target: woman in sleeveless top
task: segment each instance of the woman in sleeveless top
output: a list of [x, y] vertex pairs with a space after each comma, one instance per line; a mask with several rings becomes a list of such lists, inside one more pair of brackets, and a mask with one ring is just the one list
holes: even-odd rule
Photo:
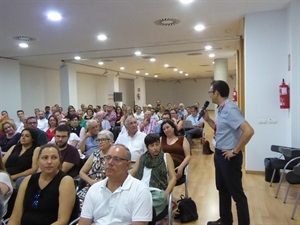
[[37, 171], [38, 167], [36, 163], [38, 153], [38, 149], [36, 149], [38, 138], [37, 131], [31, 128], [24, 128], [21, 134], [20, 143], [11, 147], [8, 151], [3, 158], [3, 162], [6, 168], [6, 170], [11, 176], [14, 181], [22, 177], [33, 174]]
[[190, 148], [189, 144], [187, 140], [184, 136], [179, 136], [178, 131], [175, 124], [170, 120], [165, 120], [161, 125], [161, 134], [160, 132], [161, 140], [161, 147], [163, 151], [170, 154], [174, 162], [177, 180], [181, 178], [183, 174], [184, 170], [184, 169], [188, 164], [190, 160], [191, 155], [190, 154]]
[[176, 176], [174, 168], [174, 164], [171, 155], [162, 151], [161, 152], [160, 139], [157, 134], [151, 133], [146, 136], [144, 140], [146, 146], [148, 151], [142, 155], [136, 162], [130, 174], [145, 183], [149, 187], [153, 197], [155, 196], [153, 204], [155, 211], [157, 217], [164, 209], [167, 204], [167, 198], [174, 187], [176, 183]]
[[23, 181], [19, 189], [13, 211], [8, 224], [11, 225], [39, 225], [62, 224], [67, 224], [74, 218], [78, 217], [78, 200], [76, 205], [76, 195], [74, 182], [72, 178], [61, 171], [60, 170], [61, 164], [59, 150], [57, 146], [53, 144], [47, 144], [42, 146], [38, 155], [38, 164], [42, 172], [26, 177]]

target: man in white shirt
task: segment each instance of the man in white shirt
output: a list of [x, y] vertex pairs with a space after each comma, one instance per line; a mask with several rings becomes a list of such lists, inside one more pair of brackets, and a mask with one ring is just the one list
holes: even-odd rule
[[146, 135], [145, 133], [139, 131], [138, 128], [138, 123], [136, 118], [132, 116], [128, 116], [125, 121], [125, 127], [127, 131], [127, 132], [120, 133], [115, 143], [118, 144], [124, 144], [130, 151], [132, 156], [130, 161], [134, 162], [136, 161], [138, 157], [147, 151], [147, 149], [144, 143], [144, 139]]
[[191, 146], [192, 142], [192, 139], [195, 138], [201, 138], [203, 134], [204, 120], [202, 117], [199, 121], [198, 118], [199, 114], [198, 113], [198, 108], [195, 106], [191, 106], [191, 114], [187, 117], [186, 121], [187, 120], [191, 121], [194, 128], [185, 131], [185, 133], [186, 137], [190, 144]]
[[24, 122], [23, 124], [24, 116], [24, 111], [22, 110], [17, 110], [17, 115], [19, 119], [19, 120], [15, 122], [17, 128], [17, 132], [21, 133], [24, 128]]
[[48, 126], [48, 121], [45, 117], [45, 112], [43, 111], [39, 111], [38, 116], [38, 128], [41, 130], [46, 131], [48, 129], [49, 125]]
[[81, 225], [103, 225], [101, 224], [110, 225], [147, 225], [152, 219], [152, 198], [148, 188], [145, 184], [128, 174], [131, 158], [130, 150], [123, 145], [113, 145], [109, 150], [107, 154], [104, 158], [105, 162], [105, 172], [107, 177], [103, 180], [91, 186], [85, 198], [82, 209], [81, 216], [78, 224]]

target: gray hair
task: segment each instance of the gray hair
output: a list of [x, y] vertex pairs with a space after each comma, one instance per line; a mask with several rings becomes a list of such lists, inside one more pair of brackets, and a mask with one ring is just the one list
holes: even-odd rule
[[113, 147], [115, 147], [113, 146], [118, 147], [118, 146], [124, 148], [126, 152], [126, 159], [129, 161], [131, 161], [131, 153], [129, 149], [129, 148], [122, 144], [115, 144], [111, 146]]
[[113, 141], [114, 141], [114, 135], [111, 131], [107, 130], [103, 130], [99, 132], [97, 136], [102, 135], [104, 135], [109, 139]]
[[135, 120], [135, 117], [131, 115], [127, 117], [125, 121], [125, 126], [127, 126], [130, 122], [130, 121], [133, 117]]
[[97, 120], [93, 119], [89, 119], [91, 120], [87, 120], [87, 125], [89, 126], [94, 123], [97, 123], [98, 124]]

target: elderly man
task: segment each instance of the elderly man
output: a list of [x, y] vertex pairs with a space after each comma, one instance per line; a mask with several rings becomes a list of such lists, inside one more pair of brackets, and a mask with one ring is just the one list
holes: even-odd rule
[[191, 106], [191, 115], [188, 116], [186, 120], [191, 121], [192, 124], [194, 128], [190, 129], [185, 131], [186, 137], [190, 144], [191, 145], [193, 137], [194, 138], [201, 138], [203, 134], [204, 120], [202, 117], [199, 121], [198, 118], [198, 108], [195, 106]]
[[152, 117], [151, 111], [146, 111], [144, 114], [144, 120], [141, 122], [139, 124], [140, 131], [141, 131], [147, 134], [152, 133], [153, 133], [154, 127], [156, 126], [157, 120], [153, 118]]
[[146, 135], [145, 133], [139, 131], [138, 129], [138, 125], [137, 120], [136, 118], [132, 116], [128, 116], [125, 121], [125, 127], [127, 131], [127, 132], [120, 133], [115, 143], [118, 144], [124, 144], [130, 151], [132, 156], [131, 161], [134, 163], [140, 155], [147, 151], [146, 147], [144, 143], [144, 139]]
[[180, 103], [178, 106], [177, 115], [180, 119], [185, 120], [186, 118], [188, 113], [187, 112], [183, 103]]
[[128, 170], [130, 165], [131, 157], [130, 150], [123, 145], [113, 145], [109, 150], [107, 154], [104, 158], [105, 162], [105, 167], [106, 179], [92, 185], [86, 195], [81, 214], [81, 217], [79, 221], [79, 225], [103, 225], [101, 224], [110, 225], [145, 225], [152, 220], [152, 199], [148, 188], [145, 184], [128, 174]]
[[79, 149], [81, 150], [81, 153], [85, 154], [85, 157], [88, 158], [93, 152], [99, 148], [98, 140], [97, 137], [99, 130], [99, 126], [96, 120], [92, 119], [87, 121], [88, 131], [85, 135], [83, 139], [81, 141], [79, 145]]

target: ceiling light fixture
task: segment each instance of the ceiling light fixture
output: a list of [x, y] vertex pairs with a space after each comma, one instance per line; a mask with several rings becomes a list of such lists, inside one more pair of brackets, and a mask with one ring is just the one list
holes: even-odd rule
[[26, 43], [21, 43], [20, 42], [19, 47], [24, 48], [28, 48], [30, 46]]
[[194, 28], [196, 31], [203, 31], [205, 28], [205, 26], [201, 24], [196, 25]]
[[182, 71], [178, 72], [181, 74], [184, 72]]
[[142, 54], [141, 51], [136, 51], [135, 54], [136, 56], [140, 56]]
[[185, 76], [189, 76], [188, 72], [187, 74], [186, 72]]
[[145, 75], [148, 76], [150, 74], [146, 72]]
[[150, 59], [151, 62], [155, 62], [157, 60], [153, 57], [151, 58]]
[[172, 69], [176, 72], [179, 70], [176, 68]]
[[141, 72], [138, 70], [136, 70], [136, 73], [139, 74]]
[[206, 47], [205, 45], [205, 50], [211, 50], [212, 48], [212, 46], [208, 45]]
[[97, 36], [97, 39], [101, 41], [103, 41], [107, 40], [107, 36], [103, 34], [101, 34]]
[[125, 67], [120, 67], [120, 70], [125, 70]]
[[183, 4], [189, 4], [193, 2], [193, 0], [181, 0], [179, 1]]
[[48, 19], [52, 21], [60, 21], [62, 18], [61, 14], [57, 12], [49, 12], [47, 15]]
[[213, 54], [209, 54], [210, 59], [211, 58], [215, 57], [215, 54], [211, 53]]
[[97, 63], [100, 65], [103, 65], [105, 63], [101, 61]]
[[75, 56], [74, 59], [76, 60], [80, 60], [82, 58], [79, 56]]
[[154, 75], [155, 78], [159, 77], [157, 76], [159, 75]]
[[169, 64], [164, 64], [165, 69], [166, 68], [169, 67]]

